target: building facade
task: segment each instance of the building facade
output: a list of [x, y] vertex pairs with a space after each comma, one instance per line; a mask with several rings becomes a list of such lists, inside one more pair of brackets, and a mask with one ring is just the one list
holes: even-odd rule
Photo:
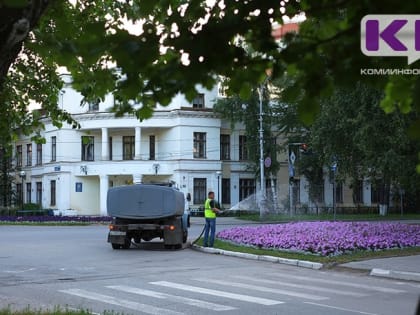
[[30, 141], [30, 137], [22, 137], [15, 145], [16, 168], [25, 176], [17, 176], [16, 183], [17, 195], [22, 197], [24, 203], [36, 203], [47, 209], [57, 210], [63, 213], [70, 211], [83, 215], [106, 215], [106, 195], [109, 187], [137, 183], [172, 183], [185, 193], [191, 207], [201, 206], [210, 190], [215, 192], [217, 200], [229, 207], [255, 191], [255, 178], [246, 168], [246, 157], [240, 157], [240, 142], [243, 138], [244, 131], [239, 124], [237, 129], [231, 130], [229, 124], [221, 120], [212, 110], [214, 103], [219, 96], [217, 87], [210, 91], [201, 88], [193, 102], [189, 102], [181, 95], [176, 96], [168, 107], [156, 106], [153, 117], [141, 122], [134, 116], [115, 117], [108, 109], [112, 106], [113, 100], [111, 95], [103, 101], [80, 108], [82, 96], [73, 89], [69, 81], [60, 94], [60, 106], [72, 114], [82, 128], [76, 129], [64, 124], [60, 129], [53, 126], [48, 118], [44, 118], [45, 130], [41, 133], [47, 143], [39, 144]]

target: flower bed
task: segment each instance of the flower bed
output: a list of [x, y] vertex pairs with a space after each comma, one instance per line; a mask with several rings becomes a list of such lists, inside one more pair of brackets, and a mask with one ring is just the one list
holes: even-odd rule
[[52, 222], [67, 223], [71, 223], [75, 222], [80, 223], [107, 223], [111, 222], [112, 217], [104, 216], [42, 216], [44, 215], [36, 216], [29, 215], [27, 216], [0, 216], [0, 222], [4, 222], [19, 223], [23, 222], [46, 223]]
[[221, 231], [217, 233], [217, 238], [242, 245], [253, 246], [260, 248], [297, 251], [325, 256], [337, 255], [358, 250], [378, 250], [409, 247], [420, 246], [420, 225], [413, 225], [397, 223], [345, 222], [298, 222], [295, 223], [237, 227]]

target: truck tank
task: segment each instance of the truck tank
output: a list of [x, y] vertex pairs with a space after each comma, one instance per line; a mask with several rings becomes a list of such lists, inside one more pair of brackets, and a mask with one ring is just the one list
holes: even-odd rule
[[137, 185], [121, 186], [110, 188], [107, 195], [107, 209], [108, 215], [118, 218], [133, 219], [156, 219], [177, 216], [182, 216], [184, 213], [184, 194], [181, 192], [171, 187], [142, 184], [135, 184]]

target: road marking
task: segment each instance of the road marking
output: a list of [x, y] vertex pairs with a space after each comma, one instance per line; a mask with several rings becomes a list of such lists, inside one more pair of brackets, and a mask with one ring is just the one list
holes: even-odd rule
[[212, 310], [215, 311], [227, 311], [237, 309], [234, 307], [229, 306], [208, 302], [196, 299], [188, 298], [164, 293], [127, 286], [121, 285], [117, 285], [115, 286], [106, 286], [109, 288], [129, 293], [137, 294], [159, 299], [167, 299], [172, 301], [177, 302], [183, 303], [189, 305]]
[[65, 290], [58, 290], [60, 292], [76, 296], [109, 304], [120, 306], [144, 313], [158, 315], [164, 314], [171, 315], [180, 315], [184, 313], [182, 313], [161, 308], [150, 305], [140, 303], [127, 300], [121, 299], [106, 295], [104, 295], [80, 289], [69, 289]]
[[336, 290], [332, 289], [324, 288], [317, 286], [305, 285], [301, 285], [293, 283], [289, 283], [281, 281], [282, 282], [271, 280], [259, 279], [246, 276], [233, 276], [236, 278], [269, 284], [274, 284], [282, 286], [286, 286], [295, 288], [313, 290], [321, 292], [332, 293], [337, 295], [341, 295], [357, 297], [362, 297], [367, 296], [367, 294], [363, 294], [351, 291]]
[[276, 274], [271, 276], [274, 277], [287, 278], [292, 279], [308, 281], [317, 282], [321, 283], [332, 284], [351, 287], [364, 289], [376, 291], [384, 293], [404, 293], [407, 291], [397, 289], [375, 286], [360, 284], [347, 282], [343, 282], [346, 280], [339, 281], [335, 280], [330, 280], [317, 278], [300, 276], [294, 276], [290, 275], [280, 274]]
[[253, 303], [264, 305], [273, 305], [282, 304], [285, 302], [275, 300], [262, 298], [246, 295], [232, 293], [218, 290], [208, 289], [200, 287], [187, 285], [176, 283], [164, 281], [158, 281], [156, 282], [150, 282], [150, 284], [172, 288], [178, 289], [191, 292], [205, 294], [243, 301]]
[[16, 270], [5, 270], [2, 272], [9, 273], [24, 273], [30, 271], [36, 270], [36, 268], [28, 268], [30, 269]]
[[349, 312], [360, 314], [369, 315], [377, 315], [379, 314], [373, 313], [371, 313], [354, 310], [345, 308], [338, 307], [322, 304], [315, 303], [311, 302], [305, 302], [303, 303], [308, 304], [322, 307], [335, 309], [344, 311]]
[[329, 299], [329, 297], [320, 296], [316, 295], [302, 293], [291, 291], [265, 287], [259, 286], [243, 283], [228, 281], [219, 280], [211, 279], [197, 278], [192, 280], [203, 281], [216, 284], [240, 288], [249, 289], [262, 292], [266, 292], [279, 294], [296, 297], [306, 299], [319, 301]]

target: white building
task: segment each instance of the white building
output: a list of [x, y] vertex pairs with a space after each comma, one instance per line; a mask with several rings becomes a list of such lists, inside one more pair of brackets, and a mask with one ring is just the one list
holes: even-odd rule
[[82, 96], [67, 84], [60, 94], [60, 106], [71, 114], [80, 123], [81, 129], [73, 129], [65, 123], [61, 129], [54, 127], [48, 118], [44, 118], [45, 130], [41, 133], [47, 143], [39, 144], [30, 141], [30, 137], [22, 138], [15, 144], [17, 169], [25, 171], [25, 176], [17, 179], [17, 196], [23, 196], [24, 203], [40, 203], [43, 208], [57, 210], [64, 213], [69, 210], [82, 215], [106, 215], [106, 195], [109, 187], [135, 183], [172, 182], [187, 195], [191, 196], [190, 207], [201, 207], [208, 191], [213, 190], [220, 201], [226, 206], [234, 205], [255, 191], [256, 181], [253, 174], [246, 171], [246, 162], [241, 160], [240, 151], [244, 150], [243, 129], [231, 130], [230, 123], [221, 121], [212, 111], [213, 105], [218, 96], [218, 88], [211, 90], [199, 89], [199, 93], [193, 103], [189, 102], [181, 95], [176, 96], [168, 107], [157, 106], [153, 117], [141, 122], [133, 116], [116, 117], [113, 113], [107, 112], [114, 102], [111, 95], [103, 102], [80, 107]]

